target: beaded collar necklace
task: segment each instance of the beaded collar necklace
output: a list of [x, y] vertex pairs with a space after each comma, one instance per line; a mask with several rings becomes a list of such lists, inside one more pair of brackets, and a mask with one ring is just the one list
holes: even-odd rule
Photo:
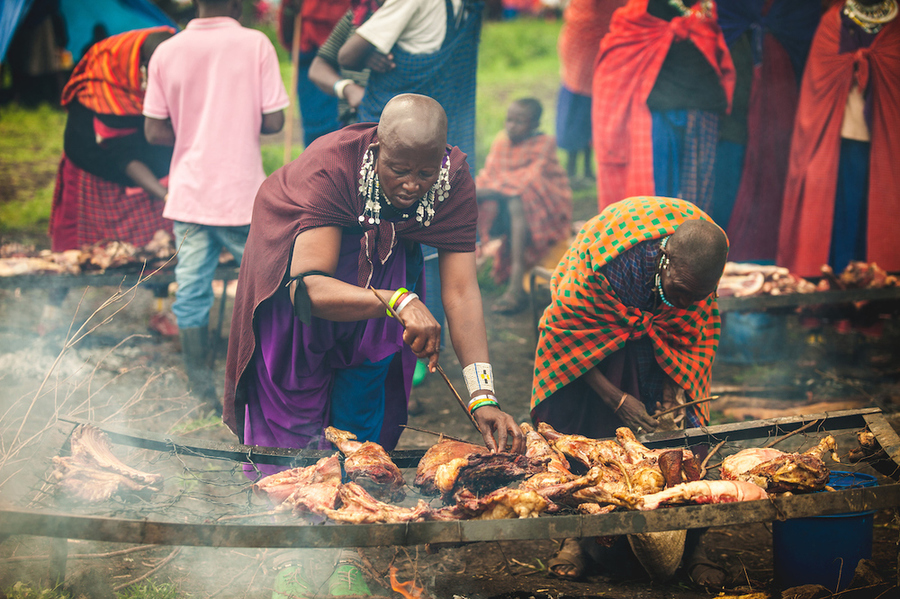
[[[375, 171], [375, 158], [374, 153], [370, 147], [364, 156], [363, 162], [359, 172], [358, 191], [364, 202], [363, 212], [358, 218], [358, 222], [378, 225], [381, 221], [381, 211], [397, 213], [403, 221], [411, 218], [412, 214], [407, 210], [400, 210], [393, 207], [381, 191], [379, 179]], [[435, 213], [435, 200], [442, 202], [448, 197], [451, 187], [449, 181], [450, 159], [450, 153], [448, 149], [443, 157], [438, 179], [421, 200], [415, 204], [416, 209], [415, 214], [416, 220], [426, 227], [430, 226]]]
[[668, 269], [670, 261], [668, 256], [665, 252], [666, 246], [670, 236], [665, 236], [660, 243], [660, 250], [661, 248], [659, 263], [655, 278], [655, 286], [659, 297], [663, 304], [669, 307], [676, 308], [667, 298], [664, 292], [661, 282], [661, 278], [660, 271]]
[[855, 23], [867, 33], [872, 34], [879, 32], [884, 25], [896, 18], [898, 11], [898, 5], [897, 0], [884, 0], [877, 4], [869, 6], [861, 4], [855, 0], [846, 0], [843, 9], [843, 14]]
[[696, 4], [688, 8], [682, 0], [668, 0], [668, 4], [678, 10], [682, 16], [691, 16], [692, 12], [696, 16], [701, 16], [707, 18], [711, 18], [713, 4], [712, 0], [699, 0]]

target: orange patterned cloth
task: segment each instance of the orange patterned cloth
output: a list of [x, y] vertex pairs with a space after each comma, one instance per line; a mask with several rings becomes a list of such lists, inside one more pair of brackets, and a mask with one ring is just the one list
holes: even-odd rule
[[[492, 190], [507, 196], [521, 198], [529, 232], [529, 237], [524, 256], [525, 267], [529, 268], [538, 263], [552, 246], [569, 235], [572, 212], [572, 194], [566, 173], [558, 161], [555, 137], [538, 133], [514, 146], [504, 130], [496, 136], [488, 155], [484, 167], [477, 177], [475, 186], [479, 190]], [[496, 203], [492, 201], [479, 202], [478, 225], [482, 243], [489, 241], [491, 226], [497, 213]], [[508, 240], [504, 240], [498, 258], [494, 263], [493, 274], [496, 282], [503, 282], [508, 278], [510, 265]]]
[[[614, 258], [639, 243], [668, 236], [684, 221], [694, 219], [713, 220], [693, 204], [680, 199], [657, 197], [634, 197], [612, 204], [600, 214], [587, 222], [551, 277], [551, 303], [540, 320], [531, 406], [532, 408], [587, 372], [608, 356], [624, 347], [627, 341], [647, 336], [651, 339], [657, 363], [693, 400], [708, 397], [712, 364], [718, 347], [720, 332], [720, 318], [716, 299], [712, 296], [685, 309], [661, 306], [651, 313], [626, 306], [616, 296], [601, 269]], [[691, 407], [703, 422], [709, 421], [708, 404]]]
[[66, 106], [75, 100], [95, 113], [125, 116], [141, 116], [144, 92], [141, 88], [140, 63], [140, 47], [150, 34], [163, 31], [176, 32], [170, 27], [156, 27], [131, 31], [109, 37], [94, 44], [76, 66], [62, 93], [61, 105]]

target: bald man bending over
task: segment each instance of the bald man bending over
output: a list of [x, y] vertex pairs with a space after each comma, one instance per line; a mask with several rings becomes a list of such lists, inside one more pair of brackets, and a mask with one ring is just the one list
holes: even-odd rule
[[[441, 327], [422, 301], [422, 242], [438, 248], [445, 309], [453, 345], [468, 381], [471, 408], [489, 448], [503, 450], [509, 441], [514, 451], [524, 451], [524, 436], [512, 418], [500, 410], [494, 393], [474, 257], [476, 214], [475, 188], [462, 152], [446, 144], [447, 119], [441, 106], [429, 97], [404, 93], [387, 103], [379, 125], [357, 124], [321, 138], [294, 161], [270, 176], [259, 189], [240, 277], [227, 358], [225, 421], [245, 444], [274, 447], [330, 449], [322, 430], [331, 425], [393, 449], [407, 420], [407, 405], [416, 358], [428, 359], [430, 369], [437, 365]], [[372, 288], [402, 317], [406, 328], [388, 314]], [[268, 475], [279, 467], [259, 465], [259, 470]]]

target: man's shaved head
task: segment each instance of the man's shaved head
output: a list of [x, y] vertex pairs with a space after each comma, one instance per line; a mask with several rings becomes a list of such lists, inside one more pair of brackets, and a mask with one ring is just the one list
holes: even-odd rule
[[377, 136], [380, 145], [386, 149], [413, 148], [421, 148], [438, 149], [442, 152], [446, 145], [447, 133], [447, 116], [441, 105], [435, 100], [427, 96], [415, 94], [401, 94], [391, 99], [384, 107], [377, 129]]
[[710, 221], [697, 219], [684, 221], [672, 235], [666, 247], [670, 257], [677, 267], [685, 269], [700, 285], [714, 289], [723, 271], [727, 258], [728, 245], [727, 238], [722, 229]]

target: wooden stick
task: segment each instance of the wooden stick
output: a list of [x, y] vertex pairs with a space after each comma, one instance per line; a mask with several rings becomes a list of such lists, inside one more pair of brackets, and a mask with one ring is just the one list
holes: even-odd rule
[[704, 479], [708, 470], [707, 465], [711, 457], [716, 454], [719, 450], [726, 442], [726, 440], [723, 440], [714, 447], [703, 460], [700, 466], [700, 479]]
[[[460, 442], [466, 442], [464, 440], [438, 432], [428, 430], [408, 425], [401, 424], [400, 427], [432, 435], [439, 436], [445, 439]], [[0, 560], [1, 563], [4, 560]]]
[[292, 160], [292, 148], [293, 126], [294, 119], [299, 117], [297, 95], [297, 90], [299, 75], [299, 63], [301, 17], [298, 11], [294, 21], [293, 34], [291, 52], [291, 81], [289, 93], [290, 101], [290, 105], [287, 110], [284, 131], [284, 143], [283, 164], [286, 165]]
[[663, 415], [676, 411], [680, 409], [699, 404], [719, 398], [718, 394], [706, 398], [684, 403], [653, 414], [653, 418], [658, 418]]
[[804, 431], [815, 425], [819, 423], [819, 420], [814, 420], [787, 434], [779, 438], [773, 440], [762, 447], [765, 448], [771, 448], [776, 444], [781, 442], [794, 435]]
[[[482, 432], [472, 413], [468, 409], [468, 405], [461, 397], [439, 364], [436, 364], [436, 368], [447, 384], [460, 405], [467, 415], [470, 421], [479, 433]], [[399, 322], [402, 327], [406, 327], [404, 320], [389, 305], [374, 288], [370, 288], [376, 297], [393, 317]]]

